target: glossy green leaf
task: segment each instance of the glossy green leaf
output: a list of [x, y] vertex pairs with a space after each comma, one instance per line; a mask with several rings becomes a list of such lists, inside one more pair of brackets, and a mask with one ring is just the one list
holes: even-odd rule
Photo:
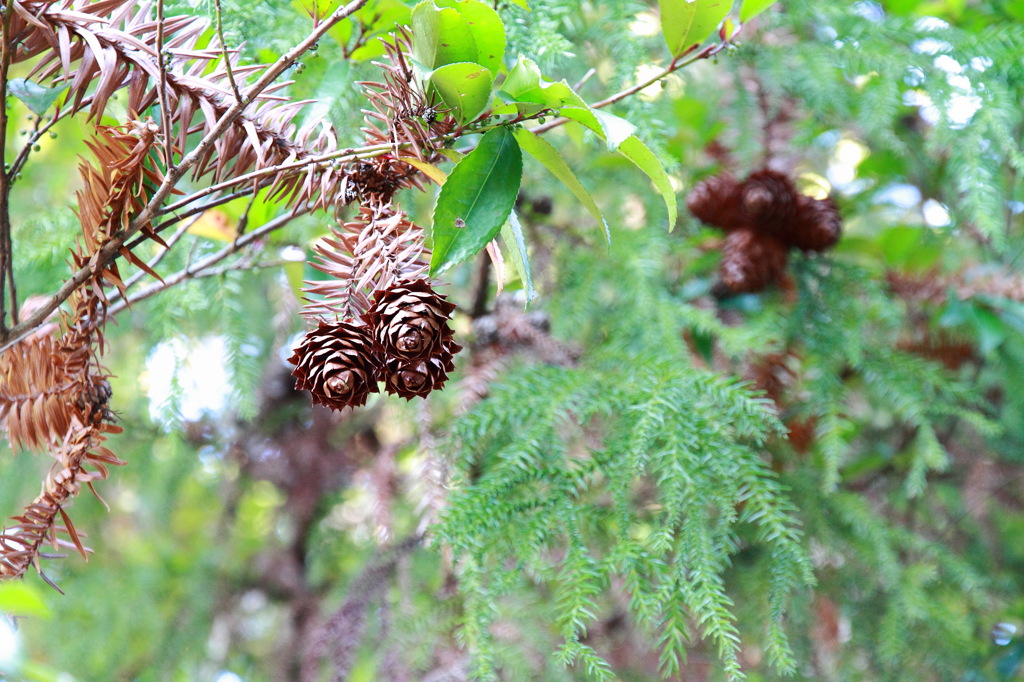
[[501, 229], [502, 238], [509, 248], [510, 256], [525, 290], [527, 305], [537, 298], [537, 293], [534, 287], [529, 261], [529, 257], [526, 243], [521, 224], [514, 209], [509, 215], [508, 219]]
[[579, 97], [565, 81], [553, 82], [544, 79], [537, 64], [532, 60], [521, 56], [502, 85], [499, 95], [506, 103], [534, 105], [535, 111], [527, 111], [523, 113], [534, 113], [542, 109], [559, 109], [564, 106], [587, 107], [586, 103]]
[[677, 219], [677, 203], [676, 196], [668, 175], [659, 161], [650, 149], [636, 137], [632, 136], [623, 142], [617, 151], [631, 161], [647, 175], [661, 194], [665, 202], [668, 214], [669, 230], [673, 230]]
[[475, 61], [489, 69], [493, 77], [502, 69], [506, 39], [502, 20], [492, 7], [478, 0], [434, 0], [438, 7], [455, 9], [466, 23], [472, 35], [477, 54]]
[[433, 249], [429, 274], [436, 275], [474, 255], [495, 237], [510, 214], [520, 187], [522, 172], [522, 154], [514, 135], [502, 126], [488, 132], [482, 137], [478, 146], [456, 165], [439, 193], [432, 227]]
[[561, 115], [579, 122], [598, 135], [606, 141], [609, 151], [616, 151], [622, 142], [634, 134], [637, 127], [623, 118], [598, 110], [580, 107], [566, 107], [561, 110]]
[[21, 101], [34, 113], [39, 116], [43, 115], [53, 104], [67, 86], [67, 85], [51, 88], [46, 88], [24, 78], [15, 78], [8, 81], [8, 89], [11, 94]]
[[414, 60], [429, 72], [445, 65], [460, 62], [475, 62], [477, 58], [476, 44], [471, 30], [462, 16], [457, 10], [449, 8], [440, 8], [431, 0], [425, 0], [414, 7], [411, 15], [413, 52]]
[[681, 56], [694, 46], [704, 42], [718, 26], [728, 13], [732, 4], [731, 0], [659, 0], [662, 31], [669, 50], [673, 57]]
[[528, 11], [532, 11], [528, 4], [527, 0], [511, 0], [514, 4]]
[[610, 233], [608, 225], [601, 212], [591, 195], [579, 181], [571, 169], [558, 152], [551, 144], [541, 137], [525, 129], [516, 130], [515, 136], [522, 149], [536, 159], [569, 189], [603, 228], [607, 238], [610, 243]]
[[759, 14], [775, 3], [778, 0], [744, 0], [742, 6], [740, 13], [740, 19], [741, 23], [745, 23]]
[[487, 108], [491, 98], [492, 76], [490, 70], [480, 64], [472, 63], [455, 63], [441, 67], [432, 73], [430, 82], [436, 89], [444, 104], [461, 125], [473, 120]]

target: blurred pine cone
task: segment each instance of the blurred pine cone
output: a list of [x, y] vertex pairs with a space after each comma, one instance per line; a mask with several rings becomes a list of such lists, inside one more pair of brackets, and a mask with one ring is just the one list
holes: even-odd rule
[[296, 389], [310, 391], [313, 404], [325, 405], [334, 411], [350, 406], [360, 406], [365, 404], [368, 394], [378, 392], [376, 380], [377, 370], [377, 361], [372, 349], [373, 341], [367, 328], [348, 323], [327, 324], [321, 321], [316, 329], [309, 331], [288, 362], [296, 365], [293, 375], [297, 378]]
[[762, 169], [751, 174], [740, 186], [740, 208], [745, 217], [745, 222], [759, 232], [782, 239], [789, 231], [797, 212], [797, 206], [800, 195], [787, 175], [768, 169]]
[[407, 361], [397, 358], [391, 357], [386, 360], [383, 372], [386, 392], [390, 394], [396, 394], [409, 400], [416, 396], [425, 397], [432, 391], [443, 387], [448, 378], [448, 373], [453, 370], [453, 355], [462, 349], [459, 345], [449, 342], [441, 345], [440, 352], [426, 359]]
[[687, 197], [687, 206], [691, 213], [704, 223], [718, 227], [727, 232], [747, 227], [740, 203], [740, 183], [731, 175], [727, 173], [707, 178], [695, 185]]
[[823, 251], [835, 245], [839, 240], [842, 228], [842, 219], [836, 202], [830, 197], [818, 199], [799, 194], [796, 215], [784, 239], [788, 244], [804, 251]]
[[723, 285], [733, 293], [751, 293], [761, 291], [781, 278], [787, 262], [787, 249], [782, 243], [772, 237], [745, 229], [733, 232], [727, 235], [723, 249], [723, 259], [720, 266], [720, 274]]
[[452, 332], [448, 325], [448, 320], [455, 306], [433, 290], [427, 279], [401, 280], [384, 290], [375, 291], [373, 304], [363, 318], [373, 332], [374, 350], [388, 360], [394, 359], [406, 362], [425, 360], [446, 352], [448, 346], [455, 346], [455, 353], [460, 347], [451, 342]]

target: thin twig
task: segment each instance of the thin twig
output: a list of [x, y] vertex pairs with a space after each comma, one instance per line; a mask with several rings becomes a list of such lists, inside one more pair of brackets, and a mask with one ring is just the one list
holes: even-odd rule
[[238, 251], [243, 247], [270, 233], [283, 227], [300, 214], [285, 214], [268, 222], [249, 233], [242, 236], [219, 251], [184, 268], [180, 271], [164, 278], [163, 282], [156, 282], [140, 290], [134, 295], [130, 297], [127, 303], [123, 300], [111, 306], [108, 315], [114, 315], [131, 305], [150, 297], [186, 280], [196, 278], [200, 273], [209, 269]]
[[[234, 103], [189, 154], [185, 156], [177, 166], [170, 168], [163, 181], [148, 203], [131, 222], [128, 228], [113, 235], [94, 255], [89, 264], [76, 272], [28, 318], [2, 333], [3, 350], [27, 335], [38, 326], [64, 301], [86, 281], [105, 268], [119, 256], [121, 248], [131, 236], [150, 223], [163, 203], [187, 172], [205, 156], [211, 146], [226, 132], [229, 127], [256, 98], [305, 52], [336, 24], [361, 8], [369, 0], [353, 0], [346, 5], [340, 7], [308, 36], [266, 69], [263, 74], [244, 94], [242, 100]], [[5, 214], [6, 204], [5, 199], [0, 211]], [[7, 43], [4, 40], [3, 49], [8, 50]]]
[[587, 81], [596, 74], [596, 68], [590, 68], [578, 82], [573, 86], [573, 90], [578, 92]]
[[157, 29], [156, 40], [157, 56], [159, 64], [159, 79], [158, 92], [162, 132], [164, 140], [165, 166], [169, 172], [173, 165], [173, 142], [171, 134], [171, 115], [167, 94], [167, 69], [165, 60], [169, 53], [165, 54], [164, 49], [164, 33], [165, 27], [164, 0], [157, 0]]
[[[684, 54], [674, 59], [665, 69], [647, 80], [623, 90], [592, 105], [591, 108], [600, 109], [620, 101], [641, 91], [681, 69], [699, 60], [711, 57], [729, 46], [728, 41], [708, 46], [687, 59]], [[558, 118], [530, 130], [538, 135], [569, 122], [572, 119], [564, 118]]]
[[221, 0], [215, 0], [216, 27], [218, 38], [221, 44], [221, 49], [227, 77], [237, 102], [241, 102], [242, 96], [234, 77], [233, 70], [228, 49], [223, 30], [222, 13]]

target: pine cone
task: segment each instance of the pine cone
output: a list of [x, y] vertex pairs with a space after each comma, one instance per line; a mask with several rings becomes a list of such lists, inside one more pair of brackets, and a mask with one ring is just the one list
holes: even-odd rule
[[780, 279], [786, 266], [787, 256], [786, 246], [774, 238], [748, 230], [738, 230], [727, 235], [723, 249], [723, 259], [720, 266], [720, 274], [722, 282], [726, 288], [735, 293], [749, 293], [761, 291], [770, 284]]
[[314, 405], [320, 404], [336, 410], [365, 404], [368, 394], [378, 392], [376, 380], [377, 364], [372, 348], [372, 340], [368, 329], [348, 323], [328, 324], [320, 321], [317, 329], [309, 331], [289, 361], [296, 366], [293, 375], [297, 378], [296, 390], [309, 390]]
[[388, 394], [396, 394], [409, 400], [416, 396], [424, 397], [432, 391], [443, 387], [448, 378], [448, 372], [453, 370], [452, 357], [462, 348], [457, 344], [449, 342], [442, 346], [440, 352], [429, 358], [421, 360], [404, 361], [398, 358], [389, 358], [385, 361], [384, 374], [385, 389]]
[[797, 204], [800, 196], [791, 180], [783, 174], [767, 168], [753, 173], [740, 186], [740, 207], [746, 221], [755, 231], [781, 239], [789, 232], [797, 211]]
[[784, 240], [790, 245], [804, 251], [823, 251], [835, 245], [840, 237], [842, 226], [842, 219], [835, 201], [830, 197], [823, 199], [816, 199], [803, 195], [799, 195], [796, 215]]
[[408, 363], [419, 360], [424, 360], [444, 353], [452, 337], [452, 332], [448, 325], [448, 320], [455, 306], [433, 290], [427, 279], [414, 279], [400, 281], [384, 290], [375, 291], [373, 304], [363, 318], [373, 331], [374, 349], [380, 355], [390, 360], [395, 359]]
[[726, 173], [708, 178], [695, 185], [687, 197], [687, 206], [691, 213], [704, 223], [718, 227], [727, 232], [746, 227], [746, 220], [740, 205], [740, 183], [731, 175]]

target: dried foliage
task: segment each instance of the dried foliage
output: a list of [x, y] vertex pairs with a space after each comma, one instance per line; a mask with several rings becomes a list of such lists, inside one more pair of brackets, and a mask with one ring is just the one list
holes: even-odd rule
[[[20, 37], [12, 59], [15, 63], [38, 58], [32, 73], [40, 79], [51, 78], [69, 85], [69, 114], [88, 107], [90, 118], [99, 122], [113, 93], [128, 87], [128, 108], [142, 112], [159, 100], [161, 79], [166, 85], [167, 115], [179, 149], [186, 149], [189, 135], [199, 132], [206, 136], [234, 103], [227, 70], [240, 79], [265, 67], [238, 65], [236, 53], [223, 62], [224, 49], [215, 36], [204, 49], [198, 47], [208, 26], [205, 19], [188, 16], [168, 17], [164, 22], [163, 69], [157, 39], [159, 23], [152, 17], [153, 6], [128, 0], [83, 1], [65, 0], [58, 2], [14, 2], [11, 34]], [[324, 206], [336, 195], [343, 171], [328, 164], [307, 164], [312, 157], [337, 151], [336, 133], [328, 122], [319, 120], [297, 130], [292, 121], [307, 102], [295, 102], [269, 94], [290, 84], [282, 81], [266, 89], [255, 104], [237, 118], [194, 167], [195, 178], [212, 172], [214, 182], [238, 177], [250, 171], [288, 164], [288, 168], [273, 174], [274, 191], [298, 201]]]
[[304, 307], [303, 314], [310, 318], [318, 318], [333, 315], [340, 319], [357, 318], [369, 309], [371, 297], [374, 291], [384, 289], [401, 279], [419, 278], [427, 271], [429, 254], [423, 243], [423, 229], [410, 222], [405, 214], [389, 206], [363, 205], [354, 220], [346, 222], [339, 227], [331, 226], [332, 237], [323, 237], [314, 247], [317, 257], [312, 266], [328, 275], [331, 279], [308, 282], [305, 291], [316, 297]]
[[64, 319], [61, 337], [39, 336], [25, 341], [0, 355], [0, 414], [4, 415], [8, 440], [17, 448], [48, 448], [55, 461], [38, 497], [13, 519], [16, 525], [4, 528], [0, 538], [0, 578], [20, 578], [31, 565], [42, 573], [39, 561], [42, 546], [48, 541], [54, 548], [73, 547], [85, 558], [87, 551], [65, 510], [66, 505], [79, 493], [83, 483], [92, 489], [93, 481], [106, 478], [109, 466], [124, 464], [103, 443], [107, 434], [120, 432], [108, 407], [111, 392], [107, 372], [99, 363], [99, 351], [104, 347], [102, 327], [106, 317], [104, 300], [98, 295], [99, 286], [93, 286], [73, 298], [73, 314]]
[[[154, 164], [154, 155], [166, 164], [166, 160], [161, 158], [161, 148], [155, 145], [159, 128], [155, 123], [133, 120], [122, 127], [98, 126], [96, 138], [87, 143], [99, 162], [98, 167], [85, 162], [79, 166], [85, 187], [76, 193], [79, 206], [78, 215], [83, 230], [83, 246], [87, 254], [96, 254], [114, 234], [127, 228], [133, 216], [139, 212], [148, 201], [148, 194], [163, 181], [163, 174]], [[112, 263], [99, 272], [105, 280], [119, 289], [124, 296], [127, 292], [116, 263]], [[126, 246], [122, 245], [118, 251], [125, 259], [157, 278], [156, 274]], [[167, 248], [167, 244], [155, 233], [150, 225], [144, 225], [141, 230], [142, 234]], [[102, 287], [95, 287], [95, 295], [102, 296]], [[85, 262], [78, 262], [80, 268]]]
[[[108, 466], [124, 463], [103, 445], [105, 434], [121, 432], [108, 405], [111, 395], [107, 371], [98, 361], [105, 348], [103, 328], [107, 318], [108, 299], [103, 290], [104, 281], [125, 293], [125, 285], [116, 265], [97, 266], [98, 254], [115, 234], [123, 230], [147, 202], [147, 192], [164, 179], [155, 162], [162, 160], [157, 126], [135, 120], [121, 127], [97, 126], [97, 136], [87, 144], [98, 160], [98, 166], [83, 162], [80, 166], [84, 187], [77, 194], [81, 237], [78, 248], [71, 254], [73, 268], [91, 267], [92, 276], [71, 298], [71, 313], [63, 318], [59, 336], [38, 332], [0, 354], [0, 412], [9, 441], [15, 449], [47, 449], [56, 461], [44, 483], [42, 492], [0, 537], [0, 577], [20, 577], [33, 564], [42, 573], [38, 562], [42, 545], [49, 540], [54, 547], [73, 546], [85, 557], [86, 551], [64, 508], [85, 483], [92, 489], [93, 481], [108, 477]], [[155, 275], [127, 246], [118, 249], [127, 260]], [[142, 234], [167, 246], [149, 226], [143, 226]]]

